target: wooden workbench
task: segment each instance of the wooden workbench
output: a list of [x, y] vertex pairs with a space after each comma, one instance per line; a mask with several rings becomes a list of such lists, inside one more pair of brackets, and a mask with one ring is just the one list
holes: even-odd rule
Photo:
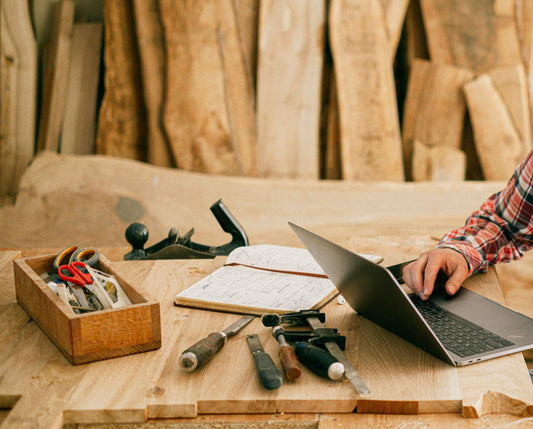
[[[125, 249], [101, 249], [109, 258], [116, 261], [116, 270], [133, 282], [145, 293], [159, 300], [161, 307], [163, 345], [160, 350], [73, 367], [15, 301], [11, 262], [13, 258], [32, 254], [36, 251], [4, 251], [0, 253], [0, 342], [5, 346], [0, 349], [0, 408], [4, 408], [2, 428], [82, 426], [92, 424], [108, 428], [137, 422], [142, 427], [294, 427], [377, 427], [409, 423], [437, 427], [448, 425], [467, 428], [493, 427], [530, 418], [533, 414], [533, 389], [523, 356], [517, 354], [462, 368], [451, 367], [366, 320], [358, 317], [345, 305], [331, 303], [326, 306], [326, 326], [337, 327], [347, 338], [347, 354], [371, 390], [372, 396], [361, 400], [347, 382], [329, 382], [307, 372], [295, 383], [286, 383], [276, 392], [262, 390], [255, 376], [253, 362], [244, 337], [248, 333], [258, 333], [267, 351], [277, 360], [277, 343], [257, 319], [229, 342], [215, 359], [198, 372], [190, 374], [180, 370], [177, 364], [179, 353], [190, 344], [213, 330], [221, 329], [239, 316], [175, 307], [172, 301], [176, 293], [223, 264], [223, 257], [212, 260], [120, 262]], [[433, 242], [429, 237], [366, 239], [351, 237], [345, 243], [354, 251], [379, 253], [385, 257], [385, 264], [395, 263], [417, 254]], [[496, 300], [503, 300], [495, 271], [469, 279], [468, 286]]]

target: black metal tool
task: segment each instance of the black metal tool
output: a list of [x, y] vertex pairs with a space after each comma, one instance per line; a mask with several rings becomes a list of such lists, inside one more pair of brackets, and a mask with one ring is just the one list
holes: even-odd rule
[[213, 357], [225, 345], [227, 338], [236, 334], [256, 317], [255, 316], [250, 315], [242, 317], [222, 331], [210, 333], [207, 337], [199, 341], [184, 351], [179, 358], [179, 363], [180, 367], [188, 371], [193, 371], [203, 365]]
[[206, 259], [218, 256], [228, 255], [231, 251], [238, 247], [244, 246], [248, 246], [249, 243], [247, 235], [243, 228], [223, 203], [222, 200], [218, 200], [209, 208], [224, 231], [232, 235], [232, 240], [225, 244], [218, 246], [213, 246], [205, 245], [193, 242], [191, 238], [194, 233], [194, 228], [190, 229], [185, 235], [180, 236], [179, 231], [174, 228], [171, 229], [167, 238], [144, 250], [144, 246], [148, 239], [149, 235], [148, 230], [144, 224], [136, 222], [129, 225], [125, 233], [126, 239], [132, 245], [132, 250], [123, 256], [125, 260], [164, 259]]
[[[314, 331], [326, 329], [323, 324], [326, 316], [314, 310], [301, 310], [303, 311], [279, 315], [264, 315], [262, 321], [265, 326], [270, 323], [283, 324], [286, 322], [295, 325], [307, 324]], [[351, 383], [357, 392], [361, 395], [369, 395], [370, 391], [351, 363], [347, 358], [339, 345], [334, 338], [323, 341], [323, 346], [340, 362], [344, 365], [345, 373], [346, 377]]]
[[340, 380], [343, 376], [345, 372], [344, 365], [337, 360], [330, 352], [306, 342], [297, 342], [294, 347], [297, 358], [315, 373], [323, 377], [326, 377], [332, 380]]
[[252, 352], [259, 380], [264, 387], [269, 390], [273, 390], [279, 388], [282, 384], [282, 374], [276, 366], [269, 355], [264, 350], [257, 334], [247, 335], [248, 342]]
[[300, 377], [301, 373], [301, 368], [298, 361], [294, 348], [287, 341], [285, 335], [285, 330], [281, 326], [277, 326], [272, 328], [272, 334], [277, 340], [280, 346], [279, 351], [279, 355], [284, 371], [286, 377], [289, 381], [293, 381]]

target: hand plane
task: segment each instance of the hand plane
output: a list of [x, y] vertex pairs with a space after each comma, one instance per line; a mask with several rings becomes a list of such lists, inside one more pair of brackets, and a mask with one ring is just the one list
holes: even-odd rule
[[239, 223], [223, 203], [222, 200], [218, 200], [209, 208], [224, 231], [232, 235], [232, 240], [224, 245], [216, 246], [205, 245], [193, 242], [191, 238], [194, 233], [194, 228], [190, 229], [185, 235], [180, 236], [179, 231], [174, 228], [171, 229], [167, 237], [151, 247], [144, 249], [144, 245], [148, 239], [149, 234], [147, 228], [144, 224], [136, 222], [129, 225], [125, 232], [126, 240], [132, 245], [132, 250], [124, 255], [124, 260], [143, 260], [166, 259], [207, 259], [227, 255], [233, 250], [238, 247], [249, 245], [247, 234]]

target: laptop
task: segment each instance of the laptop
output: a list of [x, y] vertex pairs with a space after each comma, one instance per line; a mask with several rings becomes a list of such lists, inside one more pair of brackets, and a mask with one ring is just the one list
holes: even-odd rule
[[463, 287], [453, 296], [447, 294], [443, 287], [436, 288], [428, 300], [423, 301], [413, 293], [407, 294], [400, 285], [401, 265], [387, 268], [381, 266], [301, 227], [289, 222], [290, 226], [348, 303], [357, 313], [446, 362], [455, 366], [462, 366], [533, 348], [533, 319], [511, 310]]

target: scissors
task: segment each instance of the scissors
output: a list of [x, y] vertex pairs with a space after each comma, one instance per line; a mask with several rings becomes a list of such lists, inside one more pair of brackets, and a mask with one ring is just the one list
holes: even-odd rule
[[93, 279], [87, 270], [85, 263], [79, 261], [75, 261], [71, 263], [59, 266], [58, 270], [58, 274], [60, 278], [68, 282], [71, 282], [79, 286], [84, 287], [93, 283]]
[[94, 266], [98, 261], [100, 257], [100, 254], [98, 250], [90, 247], [86, 248], [79, 246], [72, 246], [64, 249], [56, 256], [53, 262], [54, 269], [58, 270], [60, 266], [71, 264], [72, 262], [79, 261], [84, 263], [90, 266]]

